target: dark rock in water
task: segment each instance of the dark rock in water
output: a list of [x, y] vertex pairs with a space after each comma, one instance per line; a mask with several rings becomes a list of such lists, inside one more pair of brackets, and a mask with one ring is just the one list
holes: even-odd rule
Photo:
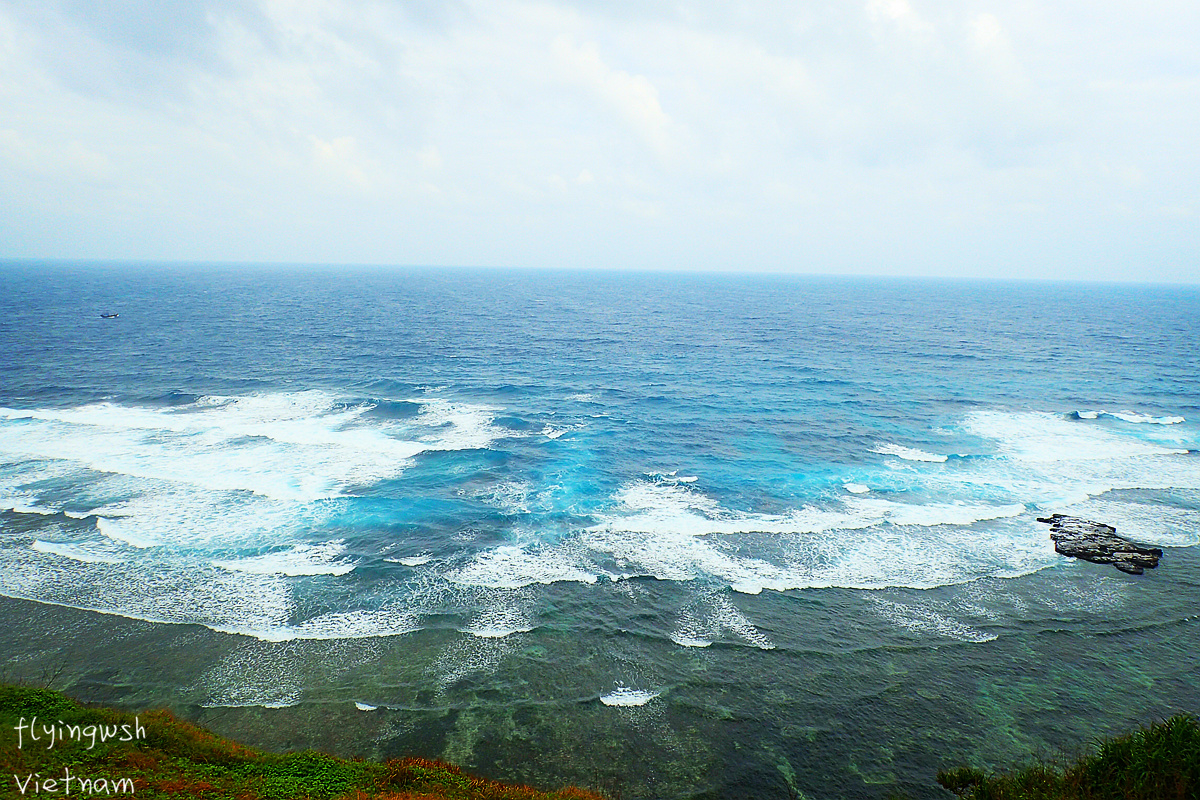
[[1039, 522], [1050, 524], [1051, 535], [1058, 553], [1102, 564], [1111, 564], [1123, 572], [1138, 575], [1143, 574], [1144, 568], [1155, 568], [1164, 552], [1160, 549], [1143, 547], [1117, 535], [1114, 527], [1101, 523], [1061, 514], [1054, 514], [1047, 518], [1038, 518]]

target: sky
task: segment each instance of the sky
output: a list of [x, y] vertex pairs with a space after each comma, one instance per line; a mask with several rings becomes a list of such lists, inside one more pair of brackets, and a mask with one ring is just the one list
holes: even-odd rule
[[1200, 4], [1192, 0], [805, 0], [735, 3], [712, 0], [444, 0], [0, 0], [0, 258], [406, 264], [1200, 282]]

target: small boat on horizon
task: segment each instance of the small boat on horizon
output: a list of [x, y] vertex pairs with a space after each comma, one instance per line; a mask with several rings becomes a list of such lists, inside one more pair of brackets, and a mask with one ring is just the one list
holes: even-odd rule
[[119, 313], [102, 313], [100, 316], [103, 318], [114, 318], [119, 317]]

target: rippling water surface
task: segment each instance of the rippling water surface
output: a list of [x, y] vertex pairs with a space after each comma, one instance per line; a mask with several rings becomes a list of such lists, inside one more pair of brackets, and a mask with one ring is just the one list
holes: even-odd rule
[[[85, 641], [112, 625], [179, 673], [149, 690], [123, 664], [89, 680], [133, 701], [217, 708], [279, 708], [295, 724], [319, 725], [330, 709], [348, 710], [345, 750], [372, 754], [415, 751], [451, 758], [503, 778], [592, 785], [631, 797], [745, 796], [881, 797], [896, 789], [933, 797], [932, 772], [957, 762], [1005, 765], [1200, 702], [1196, 608], [1200, 535], [1200, 295], [1195, 288], [685, 275], [26, 264], [0, 268], [0, 595], [116, 616], [92, 618]], [[1167, 552], [1159, 569], [1139, 578], [1057, 556], [1038, 516], [1056, 512], [1089, 516]], [[37, 662], [34, 635], [8, 659], [17, 671]], [[220, 645], [184, 647], [179, 632], [208, 630]], [[128, 620], [177, 623], [152, 635]]]

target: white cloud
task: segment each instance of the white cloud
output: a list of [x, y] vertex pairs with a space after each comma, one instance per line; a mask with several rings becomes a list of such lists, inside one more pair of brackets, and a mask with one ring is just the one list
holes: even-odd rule
[[992, 13], [980, 13], [973, 18], [970, 23], [970, 28], [973, 42], [976, 48], [982, 51], [1007, 50], [1008, 45], [1007, 40], [999, 21]]
[[355, 139], [351, 136], [338, 137], [328, 141], [310, 134], [314, 154], [320, 169], [324, 170], [336, 180], [346, 183], [362, 191], [371, 187], [371, 181], [368, 177], [368, 171], [375, 172], [367, 160], [358, 153]]
[[14, 168], [34, 176], [68, 182], [102, 182], [112, 177], [114, 173], [112, 164], [107, 156], [91, 149], [77, 140], [50, 142], [29, 140], [16, 130], [0, 128], [0, 159]]
[[922, 18], [912, 7], [907, 0], [868, 0], [865, 8], [869, 19], [876, 24], [889, 24], [896, 30], [920, 42], [927, 42], [932, 40], [935, 31], [933, 26]]
[[1021, 65], [1010, 40], [999, 19], [993, 14], [984, 12], [976, 15], [968, 21], [968, 39], [973, 50], [993, 79], [993, 85], [1000, 93], [1012, 98], [1020, 95], [1027, 90], [1027, 82]]
[[670, 133], [671, 119], [662, 109], [656, 88], [643, 75], [632, 75], [625, 71], [613, 69], [602, 60], [595, 42], [576, 46], [564, 35], [554, 40], [553, 51], [567, 75], [589, 87], [613, 109], [658, 155], [669, 156], [673, 151]]
[[443, 165], [443, 160], [437, 147], [430, 145], [420, 150], [417, 154], [417, 158], [421, 167], [430, 171], [437, 171], [441, 169]]
[[1109, 0], [1104, 13], [1088, 14], [1078, 1], [1056, 6], [965, 4], [943, 0], [730, 4], [600, 3], [589, 0], [470, 0], [394, 3], [377, 0], [188, 0], [177, 7], [66, 0], [0, 0], [0, 204], [16, 211], [0, 222], [3, 255], [623, 266], [963, 272], [1097, 274], [1146, 258], [1180, 263], [1200, 254], [1196, 237], [1179, 233], [1200, 183], [1200, 161], [1192, 133], [1200, 124], [1200, 82], [1192, 50], [1200, 35], [1200, 13], [1188, 5]]

